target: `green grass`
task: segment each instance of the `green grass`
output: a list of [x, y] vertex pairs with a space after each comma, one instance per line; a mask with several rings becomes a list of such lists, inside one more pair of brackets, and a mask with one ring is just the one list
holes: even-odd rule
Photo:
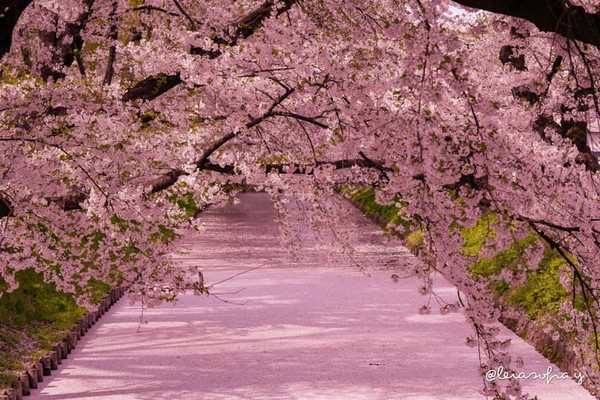
[[566, 301], [568, 296], [566, 291], [560, 282], [559, 275], [559, 270], [567, 268], [566, 262], [554, 251], [548, 249], [545, 253], [536, 270], [528, 272], [525, 284], [507, 289], [507, 300], [509, 304], [524, 309], [532, 320], [538, 319], [546, 315], [557, 315], [561, 304]]
[[[492, 257], [486, 258], [478, 257], [486, 239], [495, 237], [494, 225], [498, 223], [498, 218], [491, 213], [479, 219], [473, 227], [461, 228], [461, 235], [464, 239], [463, 254], [475, 260], [469, 268], [474, 278], [481, 278], [489, 281], [488, 286], [497, 300], [525, 311], [529, 317], [534, 320], [547, 316], [555, 316], [563, 302], [569, 300], [567, 293], [559, 281], [559, 271], [568, 269], [567, 262], [555, 251], [547, 249], [538, 266], [528, 266], [525, 250], [531, 245], [542, 245], [541, 240], [537, 235], [532, 234], [523, 239], [513, 242], [509, 248], [496, 252]], [[403, 214], [401, 209], [391, 205], [379, 205], [375, 199], [375, 189], [371, 187], [341, 189], [343, 193], [368, 216], [385, 225], [388, 221], [410, 229], [409, 218]], [[404, 236], [405, 244], [416, 255], [423, 242], [423, 231], [414, 230]], [[526, 279], [522, 285], [510, 285], [498, 275], [507, 270], [518, 273], [526, 270]]]
[[[487, 240], [496, 236], [494, 225], [500, 222], [497, 216], [490, 214], [480, 218], [472, 227], [461, 228], [461, 235], [464, 240], [463, 254], [474, 260], [469, 269], [474, 279], [484, 279], [500, 307], [508, 306], [526, 313], [529, 319], [539, 321], [542, 327], [550, 326], [552, 331], [558, 332], [565, 341], [562, 345], [568, 348], [575, 348], [580, 338], [562, 328], [562, 321], [572, 318], [561, 310], [562, 303], [574, 301], [573, 306], [582, 313], [594, 307], [586, 303], [580, 289], [574, 294], [568, 293], [560, 281], [561, 274], [573, 274], [570, 265], [557, 251], [549, 248], [539, 236], [532, 234], [522, 239], [514, 241], [508, 248], [498, 251], [489, 257], [481, 257], [481, 250]], [[375, 188], [360, 188], [341, 190], [354, 204], [374, 220], [384, 226], [390, 221], [410, 221], [401, 211], [393, 206], [378, 205], [375, 200]], [[423, 245], [424, 232], [406, 224], [407, 231], [403, 236], [406, 245], [415, 255]], [[544, 246], [544, 254], [538, 265], [529, 265], [526, 254], [527, 247], [534, 246]], [[555, 347], [536, 343], [537, 349], [551, 361], [561, 365], [562, 360]], [[520, 285], [510, 284], [501, 277], [512, 272], [516, 274], [525, 272], [525, 279]], [[594, 334], [589, 334], [590, 343], [594, 344]], [[595, 355], [591, 354], [588, 359], [595, 360]], [[512, 327], [513, 322], [508, 321]], [[576, 263], [574, 259], [569, 260]]]
[[[29, 269], [17, 272], [16, 276], [19, 286], [16, 290], [10, 293], [6, 293], [6, 284], [0, 280], [0, 292], [4, 293], [0, 299], [0, 388], [8, 386], [15, 379], [18, 372], [24, 370], [28, 364], [38, 359], [49, 350], [70, 331], [78, 320], [88, 311], [77, 305], [72, 294], [57, 291], [55, 284], [45, 282], [41, 273]], [[93, 294], [92, 298], [97, 301], [111, 288], [108, 284], [92, 279], [88, 285]]]
[[[381, 223], [390, 223], [396, 226], [403, 226], [406, 232], [409, 230], [411, 226], [410, 219], [395, 205], [384, 205], [378, 204], [375, 200], [375, 188], [371, 187], [362, 187], [358, 188], [345, 188], [341, 189], [341, 193], [349, 197], [352, 202], [359, 207], [364, 214], [368, 217], [376, 220]], [[395, 199], [395, 202], [398, 203], [399, 199]]]

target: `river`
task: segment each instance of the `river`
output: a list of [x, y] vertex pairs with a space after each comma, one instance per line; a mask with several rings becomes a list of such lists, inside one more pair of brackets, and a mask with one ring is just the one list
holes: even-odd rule
[[[277, 215], [267, 196], [261, 192], [240, 194], [240, 204], [210, 209], [200, 216], [206, 227], [200, 237], [187, 237], [178, 250], [178, 262], [191, 268], [200, 267], [211, 296], [182, 295], [177, 302], [141, 311], [140, 305], [121, 301], [107, 313], [64, 362], [61, 369], [44, 381], [30, 399], [444, 399], [449, 400], [482, 399], [483, 381], [479, 370], [477, 349], [465, 345], [466, 338], [473, 333], [461, 313], [440, 315], [434, 299], [418, 294], [420, 280], [411, 273], [416, 259], [393, 238], [387, 236], [355, 210], [341, 219], [356, 250], [351, 259], [345, 254], [331, 255], [332, 245], [319, 246], [304, 227], [300, 227], [299, 259], [295, 259], [279, 244], [280, 229], [274, 221]], [[532, 378], [522, 381], [526, 390], [542, 399], [593, 399], [587, 392], [572, 380], [555, 379], [550, 383]], [[523, 371], [544, 373], [552, 365], [516, 336], [504, 329], [503, 335], [512, 339], [514, 353], [526, 359]], [[435, 279], [436, 293], [450, 303], [456, 301], [456, 289], [439, 277]], [[418, 308], [430, 301], [433, 312], [422, 316]], [[398, 274], [397, 283], [391, 278], [392, 274]]]

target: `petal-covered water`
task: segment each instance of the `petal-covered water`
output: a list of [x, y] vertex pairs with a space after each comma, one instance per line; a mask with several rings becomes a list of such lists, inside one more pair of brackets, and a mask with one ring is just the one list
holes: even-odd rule
[[368, 269], [390, 269], [409, 274], [415, 259], [395, 238], [385, 234], [377, 225], [368, 222], [361, 213], [353, 209], [340, 198], [330, 207], [337, 212], [343, 213], [343, 220], [334, 227], [323, 224], [317, 232], [313, 231], [309, 223], [303, 220], [293, 201], [289, 206], [297, 220], [294, 226], [299, 236], [298, 252], [282, 243], [280, 226], [275, 222], [279, 216], [265, 193], [244, 193], [239, 196], [239, 203], [222, 208], [211, 208], [200, 217], [205, 227], [200, 239], [191, 236], [182, 243], [179, 258], [184, 265], [197, 266], [203, 269], [238, 266], [242, 268], [265, 267], [321, 267], [325, 265], [329, 267], [358, 267]]
[[[280, 247], [280, 229], [273, 219], [277, 216], [266, 194], [248, 193], [240, 196], [240, 204], [211, 209], [202, 215], [207, 228], [200, 237], [189, 237], [179, 253], [179, 261], [190, 267], [199, 266], [211, 291], [211, 296], [182, 295], [177, 302], [149, 309], [121, 300], [79, 344], [60, 369], [42, 383], [31, 399], [224, 399], [273, 399], [450, 400], [483, 399], [480, 391], [483, 387], [477, 349], [465, 346], [466, 337], [472, 334], [461, 313], [440, 314], [436, 300], [418, 293], [419, 279], [412, 276], [410, 266], [416, 261], [394, 240], [382, 235], [378, 227], [367, 222], [357, 210], [344, 215], [344, 226], [357, 228], [348, 237], [356, 248], [355, 259], [364, 265], [362, 272], [344, 254], [326, 259], [333, 246], [319, 246], [308, 229], [301, 227], [300, 260], [295, 262], [287, 249]], [[542, 399], [593, 399], [587, 392], [571, 380], [555, 379], [549, 384], [539, 378], [522, 381], [526, 390]], [[513, 334], [503, 329], [503, 336], [512, 339], [513, 352], [527, 361], [522, 371], [543, 373], [552, 367], [557, 374], [559, 370]], [[435, 281], [438, 296], [449, 302], [456, 302], [456, 289], [438, 276]], [[428, 302], [432, 307], [431, 315], [421, 315], [417, 309]], [[393, 272], [403, 277], [395, 282], [390, 278]]]

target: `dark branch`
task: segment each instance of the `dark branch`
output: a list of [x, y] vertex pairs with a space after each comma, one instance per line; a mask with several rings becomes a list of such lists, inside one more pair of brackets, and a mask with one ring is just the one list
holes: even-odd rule
[[181, 13], [189, 22], [193, 31], [198, 31], [197, 25], [193, 19], [189, 14], [181, 5], [178, 1], [179, 0], [173, 0], [173, 1], [178, 9]]
[[329, 127], [325, 124], [318, 121], [316, 117], [310, 117], [304, 116], [300, 114], [295, 113], [285, 111], [287, 112], [273, 112], [272, 115], [275, 116], [280, 116], [285, 117], [292, 118], [310, 123], [315, 125], [321, 128], [326, 129]]
[[266, 173], [275, 172], [283, 174], [288, 173], [307, 175], [311, 175], [314, 173], [314, 169], [323, 166], [333, 166], [335, 170], [346, 169], [353, 167], [367, 168], [371, 168], [379, 170], [392, 171], [391, 169], [384, 167], [383, 161], [366, 159], [345, 159], [333, 161], [317, 161], [313, 163], [303, 164], [296, 163], [290, 164], [266, 164], [265, 169]]
[[4, 197], [0, 194], [0, 218], [5, 217], [12, 215], [13, 211], [13, 208], [9, 200]]
[[[211, 155], [226, 143], [240, 134], [239, 131], [229, 133], [218, 140], [206, 149], [201, 156], [195, 163], [200, 171], [208, 161]], [[274, 115], [274, 108], [281, 104], [286, 99], [296, 90], [293, 88], [287, 88], [285, 92], [276, 99], [267, 111], [260, 116], [252, 119], [252, 120], [245, 124], [246, 129], [250, 129], [259, 124], [268, 118]]]
[[69, 211], [82, 209], [82, 203], [88, 198], [88, 194], [83, 191], [78, 190], [76, 191], [72, 191], [68, 194], [63, 196], [54, 196], [44, 198], [50, 203], [54, 203], [58, 205], [62, 210]]
[[151, 100], [163, 94], [174, 87], [183, 82], [178, 74], [172, 75], [161, 74], [148, 77], [141, 81], [131, 88], [127, 90], [122, 97], [122, 101], [126, 102], [137, 99], [146, 100]]
[[[384, 166], [383, 162], [378, 160], [362, 159], [345, 159], [333, 161], [317, 161], [312, 163], [302, 164], [298, 163], [286, 164], [268, 164], [264, 165], [265, 174], [272, 173], [306, 175], [313, 175], [315, 168], [328, 165], [333, 166], [335, 170], [346, 169], [353, 167], [368, 168], [389, 172], [392, 170]], [[156, 179], [151, 184], [151, 192], [154, 193], [164, 190], [176, 183], [178, 178], [183, 175], [188, 175], [182, 170], [174, 170]], [[207, 161], [196, 167], [200, 171], [211, 171], [228, 175], [233, 175], [239, 172], [234, 165], [224, 165], [214, 164]]]
[[129, 11], [145, 11], [147, 12], [152, 11], [156, 11], [164, 13], [168, 15], [176, 17], [179, 16], [177, 13], [171, 12], [162, 8], [154, 6], [140, 6], [132, 9]]
[[[277, 16], [289, 10], [295, 4], [297, 0], [285, 0], [279, 1], [267, 0], [254, 10], [237, 21], [223, 29], [221, 34], [216, 36], [212, 39], [215, 44], [219, 46], [233, 46], [237, 44], [239, 39], [244, 39], [249, 37], [264, 24], [262, 23], [273, 14]], [[161, 86], [162, 90], [158, 91], [149, 97], [148, 92], [146, 85], [160, 76], [166, 76], [174, 78], [175, 75], [160, 74], [156, 76], [146, 78], [125, 93], [122, 98], [124, 102], [137, 99], [142, 99], [151, 100], [161, 95], [181, 83], [183, 83], [179, 76], [171, 81], [172, 85]], [[190, 50], [190, 54], [208, 57], [210, 59], [218, 58], [222, 53], [221, 49], [206, 49], [192, 46]], [[190, 16], [186, 14], [184, 9], [178, 6], [178, 8], [192, 24], [193, 22]], [[154, 86], [150, 85], [150, 92]], [[192, 29], [196, 30], [193, 24]]]
[[542, 31], [552, 32], [596, 46], [600, 48], [600, 14], [587, 12], [581, 7], [572, 5], [569, 1], [558, 0], [454, 0], [455, 3], [468, 7], [524, 19], [529, 21]]
[[551, 68], [550, 72], [548, 72], [546, 76], [547, 82], [551, 82], [553, 78], [560, 69], [561, 63], [562, 65], [563, 58], [561, 55], [557, 55], [555, 59]]
[[[109, 48], [109, 52], [103, 85], [111, 85], [114, 73], [114, 64], [116, 56], [116, 42], [118, 38], [118, 28], [114, 21], [110, 28], [110, 36], [111, 44]], [[109, 17], [114, 20], [117, 9], [117, 4], [115, 1], [112, 6], [113, 8]]]
[[580, 232], [580, 227], [573, 227], [563, 226], [550, 222], [544, 220], [534, 219], [522, 215], [518, 215], [514, 217], [516, 220], [529, 223], [531, 225], [543, 225], [548, 227], [554, 229], [566, 232]]
[[[209, 169], [217, 172], [230, 173], [234, 172], [233, 167], [227, 167], [223, 169], [216, 165], [208, 162], [212, 154], [228, 142], [239, 135], [241, 131], [232, 131], [219, 139], [207, 148], [206, 148], [202, 154], [195, 162], [197, 170], [205, 170]], [[166, 189], [176, 183], [179, 177], [186, 174], [182, 169], [177, 169], [169, 172], [158, 178], [149, 184], [153, 193]], [[244, 125], [248, 129], [256, 126], [268, 118], [274, 116], [274, 109], [289, 97], [295, 90], [294, 88], [286, 88], [285, 92], [276, 99], [267, 111], [260, 116], [250, 121]]]
[[[238, 40], [247, 38], [263, 26], [264, 21], [274, 14], [278, 16], [290, 10], [297, 0], [286, 0], [282, 1], [266, 0], [255, 9], [245, 16], [225, 27], [220, 35], [217, 35], [211, 40], [217, 45], [233, 46], [237, 44]], [[216, 58], [221, 54], [221, 50], [207, 50], [197, 47], [192, 47], [190, 54], [207, 55], [211, 58]]]
[[[88, 197], [88, 193], [82, 190], [73, 190], [66, 195], [45, 197], [47, 202], [56, 204], [61, 209], [65, 211], [79, 210], [82, 209], [82, 204]], [[11, 216], [13, 214], [14, 210], [13, 206], [9, 200], [0, 194], [0, 218]]]
[[11, 47], [13, 32], [17, 22], [24, 11], [32, 2], [32, 0], [0, 0], [0, 58], [5, 54], [9, 52]]
[[[465, 186], [475, 190], [480, 190], [489, 189], [488, 180], [488, 175], [477, 176], [473, 173], [469, 174], [462, 174], [457, 182], [449, 184], [445, 184], [443, 187], [450, 190], [457, 190], [462, 187]], [[412, 178], [419, 180], [424, 181], [424, 176], [416, 176]]]
[[185, 171], [181, 169], [176, 169], [169, 172], [161, 176], [150, 183], [151, 188], [151, 192], [154, 193], [161, 191], [171, 186], [176, 183], [179, 177], [183, 175], [188, 175]]
[[211, 171], [220, 173], [228, 175], [234, 174], [236, 171], [235, 167], [232, 165], [228, 165], [222, 166], [220, 165], [207, 162], [203, 166], [202, 170]]
[[[380, 169], [391, 171], [391, 169], [384, 167], [382, 161], [376, 160], [354, 159], [343, 159], [334, 161], [319, 161], [303, 164], [299, 163], [277, 164], [268, 164], [264, 165], [265, 174], [272, 173], [306, 175], [313, 175], [315, 168], [326, 166], [333, 166], [335, 170], [346, 169], [353, 167]], [[202, 170], [212, 171], [225, 174], [236, 174], [236, 167], [232, 165], [220, 165], [209, 163], [204, 163]]]

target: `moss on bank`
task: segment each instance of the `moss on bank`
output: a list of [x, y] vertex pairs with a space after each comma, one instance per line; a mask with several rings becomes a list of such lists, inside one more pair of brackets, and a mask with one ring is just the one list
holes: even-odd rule
[[349, 197], [356, 206], [368, 217], [383, 225], [391, 224], [395, 226], [403, 226], [407, 232], [411, 225], [409, 221], [402, 212], [396, 205], [381, 205], [375, 201], [375, 188], [371, 187], [362, 187], [358, 188], [344, 188], [340, 190], [342, 194]]
[[[0, 388], [9, 387], [19, 372], [24, 370], [30, 363], [38, 359], [48, 351], [70, 331], [87, 310], [77, 305], [72, 294], [57, 291], [54, 283], [45, 283], [41, 273], [30, 269], [17, 272], [16, 276], [19, 286], [16, 290], [10, 293], [5, 293], [6, 285], [0, 279], [0, 291], [4, 294], [0, 298]], [[110, 286], [98, 281], [90, 281], [89, 285], [93, 293], [93, 299], [97, 301], [110, 290]]]
[[[573, 302], [573, 306], [580, 311], [585, 311], [588, 306], [580, 292], [568, 294], [561, 282], [561, 275], [572, 274], [571, 268], [558, 252], [549, 248], [538, 235], [533, 234], [512, 243], [509, 247], [486, 258], [481, 256], [480, 252], [486, 239], [495, 235], [493, 224], [497, 223], [497, 217], [491, 214], [479, 219], [473, 227], [461, 229], [461, 235], [465, 241], [463, 249], [465, 255], [477, 260], [469, 267], [474, 279], [485, 279], [500, 308], [508, 307], [518, 311], [521, 317], [502, 319], [506, 326], [524, 339], [528, 340], [538, 351], [565, 371], [581, 371], [580, 359], [575, 350], [582, 338], [564, 330], [562, 321], [572, 318], [560, 309], [565, 302]], [[374, 190], [361, 188], [357, 190], [344, 190], [345, 194], [359, 209], [371, 211], [367, 215], [375, 215], [374, 220], [385, 227], [390, 220], [387, 216], [403, 219], [402, 210], [393, 210], [377, 204]], [[417, 255], [423, 243], [423, 232], [414, 228], [403, 236], [406, 246]], [[526, 250], [533, 245], [544, 247], [543, 256], [537, 265], [530, 265]], [[512, 272], [525, 271], [525, 278], [520, 285], [510, 284], [501, 277]], [[597, 391], [591, 379], [584, 382], [584, 386], [593, 394]], [[597, 376], [597, 367], [592, 367], [590, 376]], [[588, 339], [593, 344], [595, 339], [592, 332]], [[557, 333], [561, 340], [553, 339]], [[590, 355], [590, 360], [594, 359], [594, 355]]]
[[[526, 312], [530, 319], [535, 320], [556, 316], [561, 304], [568, 299], [567, 294], [559, 279], [559, 271], [568, 268], [566, 261], [555, 251], [547, 249], [540, 263], [534, 268], [528, 267], [525, 252], [528, 247], [534, 245], [542, 245], [540, 238], [533, 234], [512, 244], [509, 248], [498, 252], [489, 258], [481, 258], [472, 264], [470, 269], [475, 278], [480, 277], [489, 281], [489, 288], [500, 302], [521, 309]], [[391, 223], [409, 228], [408, 218], [403, 215], [402, 210], [393, 205], [381, 205], [376, 202], [375, 190], [372, 186], [353, 189], [343, 188], [342, 192], [369, 217], [384, 225]], [[498, 219], [492, 214], [479, 219], [473, 227], [462, 229], [461, 234], [465, 241], [464, 254], [469, 257], [477, 257], [487, 237], [495, 235], [493, 227]], [[520, 285], [512, 286], [500, 277], [503, 271], [510, 270], [516, 271], [526, 268], [526, 280]], [[414, 230], [404, 236], [406, 246], [414, 253], [418, 252], [419, 247], [422, 242], [423, 232], [419, 230]]]

